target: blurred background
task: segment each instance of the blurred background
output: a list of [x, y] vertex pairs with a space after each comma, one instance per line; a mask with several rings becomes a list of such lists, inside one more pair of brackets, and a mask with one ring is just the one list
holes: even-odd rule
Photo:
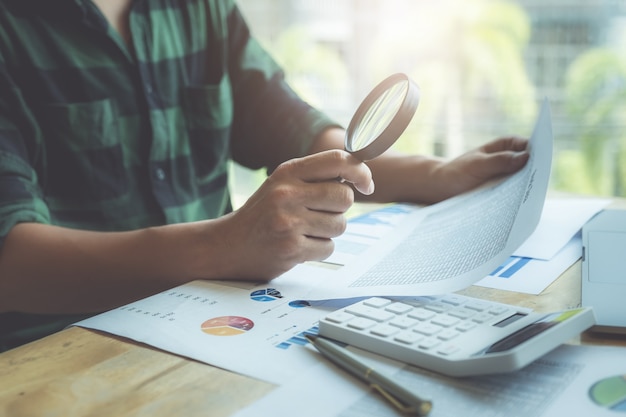
[[[552, 110], [555, 153], [550, 186], [552, 190], [604, 196], [626, 196], [626, 0], [237, 0], [255, 36], [285, 70], [288, 82], [303, 98], [346, 126], [359, 103], [374, 85], [393, 72], [406, 72], [421, 88], [421, 101], [413, 122], [395, 146], [398, 151], [452, 157], [495, 137], [512, 134], [529, 137], [541, 101], [548, 97]], [[251, 172], [233, 165], [234, 205], [238, 207], [266, 176], [264, 171]]]

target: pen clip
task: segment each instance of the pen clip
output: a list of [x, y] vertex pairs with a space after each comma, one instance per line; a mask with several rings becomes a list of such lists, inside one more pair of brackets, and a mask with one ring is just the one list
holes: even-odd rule
[[410, 414], [414, 414], [420, 416], [424, 416], [428, 415], [432, 408], [432, 403], [429, 401], [425, 401], [418, 405], [410, 405], [404, 404], [399, 400], [388, 392], [378, 384], [370, 384], [370, 387], [376, 391], [392, 404], [396, 408], [403, 413]]

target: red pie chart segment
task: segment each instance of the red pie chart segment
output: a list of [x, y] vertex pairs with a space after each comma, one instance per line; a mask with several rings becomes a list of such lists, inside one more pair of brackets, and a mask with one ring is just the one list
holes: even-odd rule
[[217, 336], [231, 336], [243, 334], [255, 327], [253, 321], [247, 318], [238, 316], [222, 316], [209, 319], [202, 323], [201, 329], [204, 333]]

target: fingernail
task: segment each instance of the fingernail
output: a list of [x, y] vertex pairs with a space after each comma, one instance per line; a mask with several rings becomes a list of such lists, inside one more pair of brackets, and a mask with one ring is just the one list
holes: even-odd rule
[[513, 160], [515, 161], [519, 161], [524, 159], [529, 155], [528, 152], [522, 151], [524, 152], [516, 152], [513, 156]]
[[367, 195], [370, 195], [374, 193], [375, 187], [375, 186], [373, 179], [368, 186]]

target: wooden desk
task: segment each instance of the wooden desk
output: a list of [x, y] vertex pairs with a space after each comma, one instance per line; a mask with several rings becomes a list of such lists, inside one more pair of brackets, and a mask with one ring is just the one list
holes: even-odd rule
[[[275, 388], [272, 384], [236, 374], [103, 333], [81, 328], [72, 328], [0, 355], [0, 415], [13, 417], [54, 416], [64, 417], [83, 416], [140, 416], [159, 417], [184, 416], [188, 417], [201, 416], [221, 417], [228, 416], [265, 395]], [[538, 296], [472, 286], [460, 292], [466, 295], [529, 307], [537, 311], [551, 311], [579, 306], [580, 298], [581, 261], [575, 264]], [[626, 345], [626, 338], [597, 335], [588, 332], [571, 343]]]
[[93, 416], [144, 416], [148, 417], [195, 416], [228, 416], [244, 406], [253, 402], [273, 389], [273, 385], [164, 352], [116, 337], [83, 328], [71, 328], [40, 340], [4, 353], [0, 355], [0, 415], [15, 417], [52, 416], [56, 417]]

